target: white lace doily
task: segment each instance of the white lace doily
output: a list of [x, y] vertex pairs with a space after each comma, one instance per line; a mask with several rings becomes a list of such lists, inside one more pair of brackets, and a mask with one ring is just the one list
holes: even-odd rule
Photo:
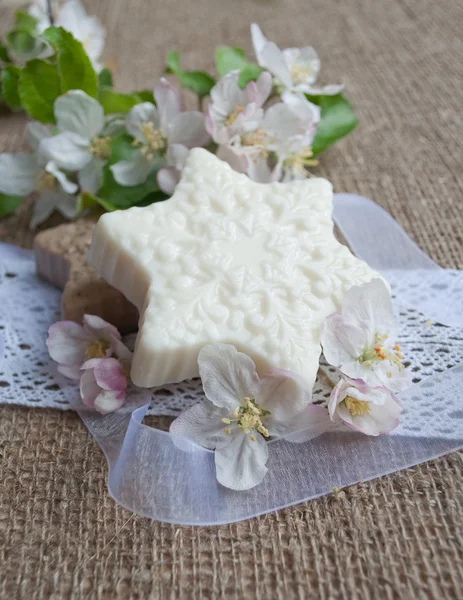
[[[0, 364], [0, 399], [5, 403], [39, 407], [49, 407], [64, 410], [71, 409], [70, 400], [77, 391], [75, 385], [57, 373], [54, 362], [49, 357], [45, 343], [48, 327], [60, 319], [59, 305], [61, 292], [36, 277], [33, 253], [6, 245], [0, 245], [0, 262], [3, 266], [0, 272], [0, 330], [4, 343], [4, 360]], [[406, 362], [412, 372], [415, 384], [424, 378], [441, 373], [463, 361], [463, 330], [446, 327], [428, 320], [413, 308], [396, 305], [401, 323], [400, 342]], [[195, 379], [176, 384], [167, 385], [153, 390], [149, 414], [175, 416], [202, 398], [203, 394], [200, 379]], [[404, 421], [404, 427], [414, 427], [418, 419], [422, 428], [428, 419], [435, 423], [436, 417], [445, 423], [452, 406], [447, 410], [441, 410], [438, 414], [421, 412]], [[314, 400], [318, 403], [326, 402], [332, 388], [320, 376], [314, 388]], [[321, 368], [332, 382], [336, 382], [338, 378], [337, 370], [321, 362]], [[407, 406], [404, 411], [413, 413], [415, 406]], [[125, 341], [130, 345], [133, 341], [133, 336]], [[403, 278], [400, 283], [401, 289], [405, 284]]]

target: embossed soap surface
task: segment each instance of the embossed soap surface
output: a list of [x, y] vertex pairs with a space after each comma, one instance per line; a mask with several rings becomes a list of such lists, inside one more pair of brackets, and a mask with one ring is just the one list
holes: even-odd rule
[[170, 200], [148, 206], [105, 214], [96, 225], [88, 260], [108, 282], [120, 290], [139, 308], [141, 317], [131, 376], [137, 386], [150, 387], [198, 376], [197, 355], [203, 345], [214, 342], [230, 343], [252, 357], [261, 373], [273, 367], [290, 369], [301, 374], [313, 385], [319, 365], [321, 325], [326, 317], [339, 309], [343, 296], [351, 286], [367, 282], [378, 275], [334, 238], [332, 216], [332, 186], [326, 179], [310, 179], [288, 183], [258, 184], [239, 174], [206, 150], [193, 148], [189, 154], [182, 178]]

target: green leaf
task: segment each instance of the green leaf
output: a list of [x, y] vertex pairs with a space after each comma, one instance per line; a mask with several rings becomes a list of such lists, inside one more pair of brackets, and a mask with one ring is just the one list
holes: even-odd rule
[[119, 93], [107, 88], [102, 88], [98, 96], [98, 100], [103, 107], [105, 114], [124, 113], [128, 112], [131, 108], [142, 101], [140, 97], [136, 94], [127, 94]]
[[112, 88], [113, 86], [113, 78], [112, 73], [109, 69], [105, 67], [99, 72], [98, 77], [98, 83], [100, 88]]
[[54, 123], [55, 121], [53, 109], [54, 101], [61, 93], [60, 78], [56, 67], [43, 61], [37, 59], [28, 62], [24, 69], [21, 70], [18, 89], [21, 102], [23, 107], [33, 119], [46, 123]]
[[263, 70], [257, 65], [252, 63], [248, 63], [248, 65], [243, 68], [240, 72], [238, 80], [238, 84], [241, 89], [245, 88], [247, 84], [251, 81], [255, 81], [259, 77]]
[[220, 46], [215, 49], [215, 59], [216, 71], [221, 77], [233, 70], [241, 70], [247, 66], [248, 62], [245, 56], [245, 51], [241, 48], [226, 46]]
[[36, 18], [24, 11], [18, 10], [15, 14], [15, 28], [23, 30], [28, 32], [32, 34], [36, 31], [37, 24], [38, 22]]
[[21, 100], [19, 96], [18, 87], [20, 68], [12, 65], [8, 65], [1, 71], [2, 92], [5, 103], [13, 110], [18, 110], [22, 108]]
[[182, 87], [190, 90], [196, 94], [201, 98], [207, 95], [215, 83], [215, 79], [207, 73], [202, 71], [183, 71], [180, 66], [180, 56], [178, 51], [170, 51], [166, 58], [166, 72], [175, 74], [178, 78]]
[[167, 54], [166, 61], [166, 70], [167, 72], [176, 74], [180, 70], [180, 65], [179, 58], [180, 56], [178, 51], [171, 51]]
[[51, 43], [57, 54], [57, 62], [62, 94], [69, 90], [79, 89], [82, 90], [92, 97], [96, 98], [98, 93], [98, 79], [90, 60], [85, 52], [81, 43], [73, 37], [71, 33], [60, 27], [50, 27], [41, 35]]
[[153, 92], [149, 90], [141, 90], [134, 93], [136, 94], [134, 95], [138, 96], [141, 102], [151, 102], [152, 104], [156, 104], [153, 94]]
[[207, 73], [200, 71], [184, 71], [176, 73], [182, 86], [190, 90], [196, 94], [201, 98], [207, 95], [215, 84], [215, 80]]
[[0, 217], [6, 216], [11, 213], [20, 205], [23, 200], [23, 197], [17, 196], [11, 196], [3, 194], [0, 194]]
[[37, 43], [37, 39], [27, 31], [18, 29], [9, 32], [7, 36], [7, 43], [9, 47], [19, 59], [27, 58], [34, 53]]
[[158, 190], [157, 181], [156, 182], [157, 169], [154, 167], [145, 183], [135, 186], [122, 186], [115, 181], [111, 171], [110, 166], [122, 160], [130, 160], [134, 153], [139, 151], [132, 146], [132, 138], [127, 135], [122, 135], [112, 140], [111, 145], [111, 155], [107, 164], [105, 165], [103, 173], [103, 182], [98, 194], [98, 198], [112, 206], [112, 210], [129, 208], [139, 203], [149, 194]]
[[7, 48], [1, 41], [0, 44], [0, 61], [4, 62], [5, 63], [11, 63], [11, 58], [9, 57]]
[[227, 46], [218, 46], [215, 51], [215, 63], [217, 72], [221, 77], [233, 70], [239, 70], [240, 72], [238, 84], [242, 89], [251, 81], [256, 80], [263, 70], [256, 64], [251, 62], [246, 59], [244, 50], [240, 48]]
[[321, 107], [321, 119], [317, 129], [314, 141], [312, 145], [312, 149], [315, 156], [319, 154], [343, 137], [350, 133], [357, 125], [358, 121], [355, 116], [351, 105], [345, 97], [340, 93], [332, 96], [314, 96], [306, 95], [309, 100]]

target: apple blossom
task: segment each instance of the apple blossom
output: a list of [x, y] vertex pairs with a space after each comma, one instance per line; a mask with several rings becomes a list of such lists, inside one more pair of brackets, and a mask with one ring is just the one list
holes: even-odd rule
[[277, 87], [291, 92], [304, 93], [315, 95], [336, 95], [343, 89], [343, 85], [335, 85], [317, 86], [316, 82], [320, 68], [320, 60], [314, 48], [310, 46], [302, 48], [289, 48], [282, 51], [275, 43], [267, 40], [257, 24], [251, 24], [251, 30], [252, 40], [258, 63], [263, 68], [268, 70], [275, 78]]
[[363, 379], [369, 386], [384, 386], [393, 391], [401, 391], [410, 385], [411, 376], [402, 363], [402, 355], [399, 347], [396, 343], [397, 329], [397, 322], [393, 312], [389, 290], [383, 280], [374, 278], [371, 282], [358, 286], [353, 286], [346, 294], [342, 302], [341, 314], [333, 314], [325, 320], [321, 335], [321, 341], [326, 360], [331, 364], [340, 368], [341, 372], [349, 377]]
[[54, 112], [59, 133], [43, 140], [40, 144], [39, 150], [42, 154], [62, 168], [69, 171], [78, 171], [78, 181], [82, 190], [95, 194], [101, 186], [103, 168], [110, 155], [111, 128], [113, 124], [106, 124], [103, 108], [99, 102], [81, 90], [72, 90], [57, 98], [54, 104]]
[[305, 441], [320, 435], [330, 427], [328, 412], [323, 408], [311, 404], [311, 393], [301, 377], [288, 371], [274, 370], [259, 380], [254, 362], [249, 356], [237, 351], [234, 346], [223, 344], [211, 344], [201, 349], [198, 359], [199, 369], [206, 397], [204, 401], [183, 412], [172, 424], [170, 430], [173, 434], [186, 437], [207, 448], [215, 450], [215, 460], [217, 479], [223, 486], [237, 490], [250, 489], [261, 482], [267, 471], [268, 448], [266, 440], [270, 437], [283, 437], [295, 431], [307, 429], [298, 441]]
[[333, 421], [340, 420], [350, 427], [367, 435], [375, 436], [388, 433], [394, 429], [399, 423], [399, 416], [402, 410], [399, 400], [390, 390], [383, 386], [370, 387], [362, 379], [354, 379], [344, 376], [340, 380], [331, 393], [328, 405], [329, 414]]
[[59, 169], [55, 162], [47, 159], [39, 149], [41, 141], [47, 139], [51, 136], [50, 129], [41, 123], [30, 122], [27, 126], [29, 144], [34, 151], [32, 154], [18, 153], [14, 154], [6, 153], [0, 154], [0, 193], [19, 196], [26, 196], [35, 191], [39, 194], [34, 206], [34, 210], [30, 225], [32, 229], [47, 219], [55, 209], [62, 213], [67, 218], [73, 218], [76, 213], [76, 197], [72, 195], [77, 191], [78, 186], [67, 178], [66, 174]]
[[176, 145], [169, 155], [168, 168], [179, 164], [173, 154], [178, 157], [182, 151], [179, 146], [187, 149], [205, 144], [209, 138], [204, 126], [204, 115], [198, 111], [182, 112], [182, 105], [179, 92], [163, 77], [154, 89], [154, 97], [156, 101], [156, 106], [148, 102], [140, 103], [131, 109], [126, 120], [127, 131], [135, 138], [133, 144], [138, 150], [131, 160], [120, 161], [110, 167], [116, 181], [120, 184], [126, 186], [134, 186], [144, 182], [153, 168], [159, 161], [163, 161], [171, 146]]

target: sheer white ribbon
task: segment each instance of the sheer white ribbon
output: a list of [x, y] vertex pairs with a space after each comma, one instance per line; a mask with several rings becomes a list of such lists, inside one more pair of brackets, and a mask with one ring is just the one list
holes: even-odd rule
[[[142, 424], [150, 402], [150, 393], [129, 394], [129, 402], [117, 413], [105, 416], [86, 410], [81, 404], [76, 389], [70, 386], [65, 389], [73, 405], [105, 454], [109, 468], [108, 491], [116, 501], [130, 510], [154, 519], [179, 524], [211, 525], [234, 522], [308, 500], [331, 492], [335, 489], [377, 477], [434, 458], [462, 447], [463, 439], [463, 407], [462, 403], [463, 363], [421, 381], [400, 395], [405, 408], [400, 426], [390, 435], [372, 438], [353, 432], [331, 431], [310, 442], [294, 443], [286, 439], [269, 442], [269, 471], [260, 486], [245, 492], [235, 492], [222, 487], [216, 482], [213, 453], [190, 442]], [[418, 248], [391, 217], [375, 204], [358, 196], [344, 194], [335, 196], [334, 218], [352, 249], [383, 274], [391, 283], [394, 294], [429, 317], [455, 329], [455, 339], [463, 341], [463, 321], [462, 306], [463, 278], [460, 272], [441, 269]], [[8, 252], [15, 252], [4, 248], [3, 261], [8, 264]]]

